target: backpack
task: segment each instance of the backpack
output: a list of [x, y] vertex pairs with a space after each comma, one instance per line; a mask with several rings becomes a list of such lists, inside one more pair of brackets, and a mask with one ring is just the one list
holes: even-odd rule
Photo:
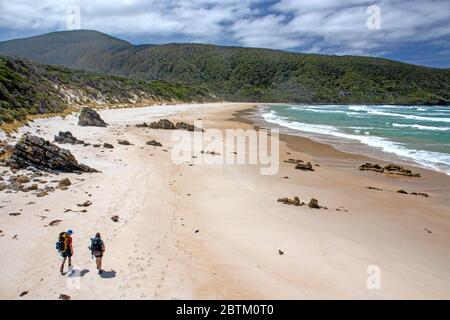
[[66, 232], [60, 232], [59, 234], [58, 241], [57, 241], [55, 246], [57, 251], [60, 252], [64, 251], [65, 247], [65, 236]]
[[91, 239], [91, 248], [90, 246], [91, 251], [97, 251], [101, 252], [103, 248], [102, 245], [103, 243], [101, 238], [96, 238], [98, 237]]

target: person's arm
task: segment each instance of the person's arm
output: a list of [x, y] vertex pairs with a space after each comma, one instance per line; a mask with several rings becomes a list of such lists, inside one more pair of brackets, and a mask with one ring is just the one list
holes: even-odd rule
[[103, 240], [102, 243], [102, 251], [105, 252], [105, 246]]
[[72, 238], [69, 243], [70, 251], [71, 249], [71, 253], [73, 256], [73, 251]]

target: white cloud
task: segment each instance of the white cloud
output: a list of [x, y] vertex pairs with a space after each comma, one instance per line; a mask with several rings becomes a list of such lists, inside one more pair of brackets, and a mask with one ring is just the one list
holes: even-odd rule
[[[435, 42], [450, 38], [450, 0], [436, 0], [432, 1], [420, 0], [401, 1], [387, 0], [370, 1], [360, 0], [278, 0], [277, 2], [264, 0], [97, 0], [18, 0], [14, 1], [0, 0], [0, 30], [19, 31], [34, 33], [66, 29], [67, 9], [70, 5], [77, 5], [81, 8], [82, 29], [93, 29], [112, 34], [118, 34], [136, 38], [161, 39], [234, 44], [248, 46], [281, 49], [295, 49], [307, 52], [328, 53], [377, 54], [388, 52], [391, 48], [421, 41]], [[369, 30], [366, 25], [368, 15], [366, 8], [374, 3], [381, 8], [381, 30]], [[449, 40], [444, 40], [442, 48], [450, 47]]]

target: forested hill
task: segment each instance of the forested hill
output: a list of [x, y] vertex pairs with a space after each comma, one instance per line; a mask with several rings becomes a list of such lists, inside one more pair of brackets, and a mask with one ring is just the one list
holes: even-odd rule
[[377, 58], [354, 56], [332, 56], [296, 53], [263, 49], [230, 47], [196, 44], [135, 45], [96, 31], [68, 31], [57, 32], [25, 39], [12, 40], [0, 43], [0, 54], [13, 55], [32, 59], [42, 63], [59, 65], [106, 74], [144, 80], [160, 80], [181, 82], [187, 85], [204, 85], [221, 98], [232, 101], [261, 101], [284, 102], [327, 103], [419, 104], [450, 104], [450, 70], [429, 68]]
[[22, 59], [0, 56], [0, 124], [24, 119], [26, 115], [61, 112], [70, 106], [90, 104], [101, 105], [148, 103], [197, 102], [215, 101], [216, 97], [210, 93], [208, 89], [197, 86], [191, 87], [159, 81], [148, 81], [128, 79], [114, 76], [99, 75], [91, 72], [41, 64]]

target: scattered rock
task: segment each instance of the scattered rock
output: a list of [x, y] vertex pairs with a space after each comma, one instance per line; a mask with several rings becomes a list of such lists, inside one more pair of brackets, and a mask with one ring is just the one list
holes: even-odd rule
[[60, 293], [59, 300], [70, 300], [71, 298], [69, 295], [61, 294]]
[[300, 206], [306, 204], [302, 202], [301, 202], [299, 198], [300, 197], [295, 196], [293, 199], [287, 198], [288, 197], [278, 199], [277, 201], [282, 203], [288, 205]]
[[54, 137], [54, 141], [59, 143], [76, 144], [85, 144], [84, 141], [80, 140], [79, 140], [75, 137], [74, 137], [70, 131], [64, 131], [66, 132], [60, 131], [59, 131], [58, 135], [55, 135]]
[[430, 234], [432, 233], [432, 231], [426, 228], [424, 228], [425, 231]]
[[150, 124], [145, 123], [141, 124], [138, 124], [137, 127], [145, 127], [153, 129], [163, 129], [168, 130], [183, 129], [189, 131], [193, 131], [196, 129], [194, 125], [183, 122], [178, 122], [175, 124], [169, 120], [167, 119], [162, 119], [158, 121], [150, 123]]
[[115, 147], [113, 145], [108, 143], [104, 143], [103, 146], [104, 148], [108, 149], [112, 149]]
[[38, 193], [35, 195], [38, 197], [43, 197], [48, 195], [49, 193], [45, 191], [42, 191]]
[[14, 213], [9, 213], [9, 216], [18, 216], [22, 214], [19, 212], [12, 212]]
[[56, 226], [62, 222], [62, 220], [55, 220], [51, 221], [48, 225], [51, 226]]
[[284, 255], [284, 252], [282, 250], [278, 250], [278, 254], [280, 255]]
[[119, 220], [119, 216], [115, 215], [111, 217], [111, 220], [114, 222], [118, 222]]
[[71, 185], [71, 182], [69, 178], [65, 178], [61, 180], [58, 183], [59, 186], [62, 187], [66, 187]]
[[126, 146], [132, 145], [128, 140], [118, 140], [118, 144], [123, 145], [128, 145]]
[[309, 208], [314, 209], [319, 209], [322, 207], [320, 207], [317, 199], [313, 198], [311, 198], [308, 204]]
[[290, 158], [291, 159], [285, 160], [283, 161], [286, 163], [290, 163], [294, 164], [303, 163], [304, 161], [302, 160]]
[[28, 294], [30, 292], [28, 291], [24, 291], [18, 296], [22, 297]]
[[21, 168], [26, 168], [30, 166], [45, 171], [83, 172], [98, 172], [98, 171], [85, 165], [78, 163], [69, 150], [61, 148], [42, 138], [36, 136], [24, 134], [14, 148], [12, 155], [9, 161], [11, 165], [15, 165]]
[[93, 204], [92, 203], [92, 202], [88, 200], [86, 201], [85, 202], [81, 204], [77, 204], [78, 207], [87, 207]]
[[80, 114], [79, 119], [78, 125], [81, 126], [89, 126], [106, 127], [107, 123], [103, 121], [98, 113], [94, 110], [90, 108], [83, 108]]
[[155, 140], [149, 140], [151, 141], [147, 141], [146, 144], [148, 145], [162, 147], [162, 144], [159, 142]]
[[195, 233], [199, 233], [199, 229], [198, 229], [193, 232]]
[[416, 195], [425, 197], [429, 197], [430, 196], [426, 193], [420, 192], [413, 192], [409, 193], [412, 195]]
[[372, 190], [382, 191], [384, 190], [376, 187], [369, 186], [365, 188]]
[[295, 167], [295, 169], [298, 169], [306, 171], [314, 171], [312, 164], [309, 162], [305, 162], [307, 163], [298, 163]]
[[406, 190], [401, 189], [397, 191], [397, 193], [406, 194], [408, 194], [408, 192], [404, 191]]
[[19, 183], [21, 184], [30, 182], [31, 180], [28, 176], [22, 175], [21, 176], [17, 176], [15, 180], [15, 182]]
[[421, 177], [420, 173], [414, 173], [410, 170], [403, 167], [399, 165], [393, 164], [389, 164], [383, 167], [378, 164], [366, 163], [363, 164], [359, 166], [359, 170], [364, 171], [372, 171], [382, 173], [384, 173], [400, 175], [411, 177]]

